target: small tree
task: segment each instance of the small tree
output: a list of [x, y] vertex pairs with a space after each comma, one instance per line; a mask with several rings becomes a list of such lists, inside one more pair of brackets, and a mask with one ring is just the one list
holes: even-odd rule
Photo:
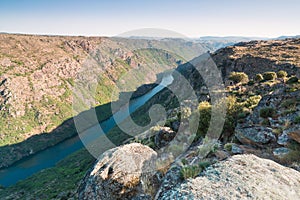
[[248, 83], [249, 81], [248, 75], [243, 72], [231, 72], [230, 77], [229, 75], [229, 79], [235, 82], [236, 83]]
[[274, 72], [266, 72], [263, 74], [263, 78], [267, 81], [271, 80], [275, 80], [277, 77], [276, 73]]

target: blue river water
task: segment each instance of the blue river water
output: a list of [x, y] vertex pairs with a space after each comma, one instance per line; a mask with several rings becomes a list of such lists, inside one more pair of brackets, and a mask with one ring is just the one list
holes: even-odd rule
[[[78, 135], [77, 135], [62, 142], [52, 147], [46, 149], [19, 161], [9, 167], [0, 170], [0, 184], [6, 187], [14, 184], [21, 180], [25, 179], [30, 176], [42, 170], [47, 168], [52, 167], [57, 163], [72, 153], [84, 147], [82, 142]], [[135, 111], [143, 105], [155, 95], [163, 89], [168, 85], [172, 83], [173, 79], [174, 78], [170, 75], [164, 77], [161, 83], [147, 93], [131, 101], [129, 105], [129, 112], [127, 112], [122, 109], [118, 111], [112, 116], [106, 120], [102, 121], [99, 126], [104, 127], [103, 129], [104, 133], [106, 133], [114, 127], [118, 123], [122, 121], [128, 117], [128, 115]], [[94, 126], [85, 131], [86, 137], [93, 138], [100, 135], [94, 132], [99, 129]]]

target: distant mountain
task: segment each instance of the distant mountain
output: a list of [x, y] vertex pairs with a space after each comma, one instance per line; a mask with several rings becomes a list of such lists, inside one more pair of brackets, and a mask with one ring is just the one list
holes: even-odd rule
[[300, 35], [297, 35], [293, 36], [281, 36], [276, 39], [281, 39], [279, 40], [283, 39], [294, 38], [300, 38]]
[[227, 46], [231, 46], [237, 43], [242, 42], [246, 42], [254, 40], [266, 40], [270, 38], [258, 37], [252, 37], [234, 36], [228, 36], [224, 37], [212, 36], [204, 36], [197, 39], [196, 40], [196, 41], [210, 45], [214, 45], [212, 46], [217, 49], [226, 47]]
[[204, 41], [242, 41], [259, 40], [265, 40], [270, 38], [264, 37], [252, 37], [236, 36], [227, 36], [223, 37], [213, 36], [204, 36], [202, 37], [201, 37], [197, 40]]

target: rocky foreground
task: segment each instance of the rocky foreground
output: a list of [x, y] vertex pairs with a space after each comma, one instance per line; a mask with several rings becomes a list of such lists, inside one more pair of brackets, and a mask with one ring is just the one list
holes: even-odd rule
[[[221, 161], [208, 167], [195, 178], [191, 178], [185, 181], [179, 181], [179, 177], [176, 179], [176, 174], [172, 174], [174, 169], [170, 169], [163, 178], [159, 177], [160, 172], [156, 171], [154, 163], [156, 157], [156, 153], [148, 147], [137, 143], [133, 143], [128, 145], [123, 146], [107, 151], [98, 161], [91, 171], [84, 180], [79, 191], [79, 199], [103, 199], [107, 200], [120, 199], [210, 199], [222, 199], [226, 200], [239, 199], [270, 199], [287, 200], [300, 198], [300, 172], [278, 164], [271, 160], [263, 159], [253, 155], [236, 155], [224, 161]], [[171, 184], [175, 181], [178, 181], [174, 186]], [[161, 182], [162, 187], [159, 186]]]

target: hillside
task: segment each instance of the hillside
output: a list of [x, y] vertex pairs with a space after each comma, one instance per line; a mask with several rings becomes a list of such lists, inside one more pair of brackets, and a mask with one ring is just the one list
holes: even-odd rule
[[[208, 47], [199, 43], [193, 43], [180, 40], [153, 41], [149, 40], [133, 40], [118, 38], [92, 37], [47, 36], [29, 35], [0, 34], [0, 114], [2, 119], [0, 125], [1, 167], [8, 165], [23, 157], [55, 144], [75, 134], [72, 120], [68, 120], [73, 116], [72, 105], [72, 90], [78, 75], [89, 60], [97, 60], [98, 82], [95, 99], [93, 107], [106, 104], [112, 101], [111, 93], [118, 79], [132, 69], [144, 67], [148, 70], [146, 78], [142, 79], [136, 76], [138, 86], [143, 84], [155, 82], [156, 74], [175, 67], [180, 63], [204, 52]], [[111, 114], [106, 107], [98, 110], [98, 117], [100, 121], [107, 118]], [[51, 133], [51, 135], [42, 136], [41, 133]], [[39, 134], [43, 137], [32, 137]]]

